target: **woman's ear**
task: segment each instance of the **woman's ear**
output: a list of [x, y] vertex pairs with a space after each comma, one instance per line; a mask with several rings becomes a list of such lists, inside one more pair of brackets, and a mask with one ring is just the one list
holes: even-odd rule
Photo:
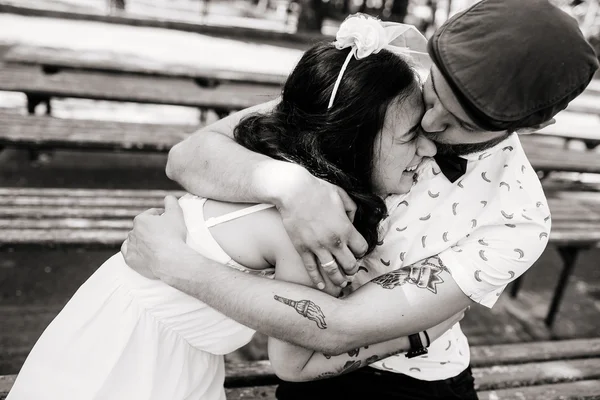
[[536, 132], [546, 127], [555, 123], [557, 121], [553, 118], [547, 121], [530, 127], [520, 128], [515, 131], [517, 133], [522, 135], [529, 134]]

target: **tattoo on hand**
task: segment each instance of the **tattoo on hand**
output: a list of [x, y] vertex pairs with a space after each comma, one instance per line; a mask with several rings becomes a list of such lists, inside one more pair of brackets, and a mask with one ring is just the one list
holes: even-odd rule
[[379, 285], [385, 289], [393, 289], [406, 283], [413, 284], [420, 288], [424, 288], [435, 294], [437, 293], [437, 285], [445, 281], [439, 276], [443, 272], [450, 272], [438, 256], [433, 256], [408, 266], [402, 267], [389, 273], [383, 275], [372, 280], [371, 282]]
[[297, 313], [310, 320], [314, 321], [320, 329], [326, 329], [327, 327], [324, 315], [319, 306], [313, 302], [309, 300], [303, 300], [297, 301], [289, 299], [275, 295], [274, 299], [295, 309]]

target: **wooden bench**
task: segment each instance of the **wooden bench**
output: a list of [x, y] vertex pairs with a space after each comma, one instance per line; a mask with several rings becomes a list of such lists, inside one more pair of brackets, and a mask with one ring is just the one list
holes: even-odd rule
[[246, 108], [276, 98], [280, 92], [279, 87], [237, 82], [225, 82], [215, 86], [208, 81], [190, 78], [146, 75], [69, 69], [57, 69], [18, 64], [0, 64], [0, 90], [22, 92], [28, 96], [28, 112], [33, 113], [36, 105], [43, 102], [49, 104], [50, 98], [82, 98], [87, 99], [186, 106], [214, 110], [221, 118], [230, 112]]
[[[597, 399], [600, 395], [600, 338], [479, 346], [471, 346], [471, 360], [476, 389], [481, 400], [570, 400]], [[229, 400], [245, 399], [250, 400], [260, 399], [265, 400], [274, 399], [275, 385], [280, 381], [274, 374], [268, 361], [255, 361], [226, 365], [226, 393]], [[0, 376], [0, 400], [5, 398], [15, 380], [16, 375]]]
[[[142, 211], [154, 207], [162, 207], [164, 196], [170, 193], [179, 197], [184, 192], [174, 192], [159, 190], [122, 190], [74, 189], [0, 188], [0, 228], [3, 233], [0, 239], [0, 248], [39, 246], [53, 247], [58, 246], [73, 246], [91, 248], [118, 248], [131, 228], [133, 218]], [[549, 198], [549, 204], [552, 214], [552, 230], [549, 242], [556, 246], [563, 260], [563, 269], [557, 283], [545, 321], [548, 326], [552, 326], [570, 276], [575, 266], [579, 252], [600, 245], [600, 202], [580, 200], [560, 196], [556, 198]], [[522, 279], [513, 284], [511, 294], [516, 297]]]
[[0, 239], [0, 247], [25, 246], [81, 246], [95, 248], [118, 248], [125, 238], [127, 233], [132, 227], [133, 218], [145, 209], [164, 206], [163, 199], [169, 193], [180, 197], [184, 192], [157, 190], [119, 190], [83, 189], [0, 188], [0, 228], [2, 232]]
[[224, 82], [237, 82], [279, 87], [286, 81], [287, 74], [249, 72], [238, 70], [229, 70], [200, 67], [194, 64], [154, 59], [149, 60], [139, 56], [129, 55], [125, 57], [116, 57], [114, 53], [109, 51], [93, 50], [88, 51], [36, 46], [20, 44], [8, 47], [2, 57], [4, 62], [10, 64], [36, 66], [49, 70], [70, 69], [124, 73], [129, 73], [145, 75], [186, 78], [191, 78], [207, 82], [212, 88]]
[[[164, 152], [202, 126], [144, 124], [136, 123], [124, 123], [104, 121], [63, 119], [33, 115], [25, 116], [14, 113], [0, 112], [0, 120], [3, 126], [0, 130], [0, 146], [6, 146], [31, 149], [72, 149]], [[564, 149], [542, 144], [530, 137], [523, 137], [522, 142], [531, 163], [536, 170], [545, 174], [555, 171], [590, 173], [600, 173], [600, 157], [595, 153]]]

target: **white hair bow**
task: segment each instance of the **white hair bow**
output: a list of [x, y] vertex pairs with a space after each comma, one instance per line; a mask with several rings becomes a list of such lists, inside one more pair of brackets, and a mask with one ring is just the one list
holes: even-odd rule
[[341, 69], [333, 89], [328, 108], [332, 106], [343, 75], [353, 55], [357, 60], [362, 59], [372, 54], [378, 54], [383, 48], [400, 56], [418, 70], [430, 69], [431, 61], [427, 52], [427, 40], [414, 26], [406, 24], [389, 22], [383, 22], [373, 17], [363, 14], [355, 14], [346, 18], [338, 30], [334, 44], [336, 48], [340, 50], [352, 47]]

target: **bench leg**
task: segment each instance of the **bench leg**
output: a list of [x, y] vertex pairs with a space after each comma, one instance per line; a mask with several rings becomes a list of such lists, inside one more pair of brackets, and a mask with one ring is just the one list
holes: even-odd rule
[[33, 115], [38, 104], [45, 103], [46, 107], [46, 114], [51, 116], [51, 112], [50, 97], [48, 96], [41, 95], [26, 93], [27, 101], [27, 107], [29, 115]]
[[511, 298], [516, 298], [520, 289], [521, 288], [524, 277], [524, 275], [522, 275], [513, 282], [511, 287], [510, 294]]
[[569, 246], [562, 246], [557, 249], [563, 261], [563, 269], [560, 276], [546, 317], [544, 322], [547, 327], [551, 327], [552, 326], [567, 284], [576, 262], [577, 256], [581, 248]]
[[221, 109], [214, 109], [215, 113], [217, 114], [220, 119], [227, 117], [229, 114], [230, 116], [230, 112], [229, 110]]

